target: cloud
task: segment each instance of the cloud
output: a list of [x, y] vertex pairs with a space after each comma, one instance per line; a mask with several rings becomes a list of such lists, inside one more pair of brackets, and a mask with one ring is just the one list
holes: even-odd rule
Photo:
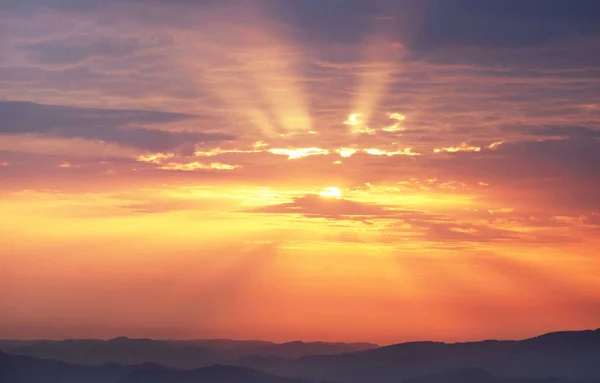
[[242, 166], [220, 163], [216, 162], [208, 163], [202, 163], [195, 161], [196, 162], [182, 163], [172, 163], [172, 162], [161, 165], [158, 169], [167, 170], [192, 171], [203, 170], [215, 170], [219, 171], [228, 170], [232, 170], [240, 168]]
[[288, 149], [275, 148], [267, 150], [273, 154], [286, 156], [290, 159], [294, 159], [301, 158], [309, 156], [318, 155], [326, 155], [330, 153], [327, 149], [317, 148], [308, 148]]
[[[146, 117], [115, 115], [108, 109], [57, 107], [70, 117], [36, 111], [21, 114], [44, 115], [44, 126], [12, 128], [9, 146], [18, 138], [37, 141], [32, 146], [55, 154], [77, 136], [99, 146], [93, 152], [105, 156], [102, 141], [119, 147], [119, 154], [133, 158], [153, 152], [174, 156], [157, 164], [132, 163], [119, 170], [135, 178], [216, 176], [235, 182], [270, 184], [320, 184], [334, 179], [337, 185], [403, 182], [412, 178], [438, 178], [446, 193], [476, 193], [478, 198], [500, 204], [520, 198], [536, 204], [535, 198], [556, 204], [594, 203], [593, 182], [583, 180], [587, 175], [594, 176], [595, 144], [582, 142], [585, 137], [594, 141], [599, 108], [594, 102], [597, 91], [597, 40], [590, 39], [597, 27], [588, 23], [596, 19], [595, 4], [583, 2], [580, 10], [553, 4], [539, 8], [509, 0], [502, 7], [489, 1], [402, 1], [259, 2], [252, 9], [238, 2], [192, 1], [155, 1], [147, 8], [144, 1], [37, 1], [13, 2], [14, 7], [36, 9], [29, 15], [2, 13], [9, 31], [5, 46], [12, 53], [0, 67], [0, 96], [66, 105], [102, 105], [107, 108], [139, 108]], [[374, 135], [352, 135], [344, 122], [352, 113], [362, 113]], [[235, 171], [166, 172], [157, 168], [168, 164], [190, 170], [217, 163], [243, 167]], [[362, 81], [393, 63], [394, 67], [380, 86], [364, 88]], [[378, 56], [367, 49], [371, 41], [407, 54], [403, 57]], [[355, 109], [354, 101], [381, 88], [370, 110]], [[563, 28], [556, 34], [538, 35], [559, 25]], [[153, 115], [144, 109], [178, 111]], [[205, 158], [179, 158], [194, 151]], [[263, 139], [268, 145], [253, 149], [252, 143]], [[479, 182], [492, 184], [485, 188], [468, 187]], [[552, 138], [557, 143], [539, 142], [534, 138]], [[534, 31], [526, 37], [516, 32], [524, 29]], [[238, 140], [219, 143], [224, 136]], [[206, 129], [215, 126], [229, 134]], [[491, 143], [504, 141], [502, 145], [490, 148]], [[285, 129], [305, 125], [311, 129]], [[61, 161], [76, 163], [66, 155]], [[575, 182], [559, 182], [558, 176]], [[330, 22], [342, 17], [343, 23]]]
[[482, 149], [481, 148], [476, 146], [471, 146], [466, 143], [462, 142], [459, 146], [455, 146], [443, 148], [435, 148], [434, 151], [436, 153], [446, 152], [451, 153], [463, 151], [464, 152], [478, 152]]
[[449, 154], [443, 159], [429, 158], [427, 164], [442, 172], [450, 172], [454, 176], [472, 177], [477, 176], [504, 182], [526, 178], [531, 180], [563, 177], [570, 180], [600, 176], [600, 141], [593, 138], [578, 138], [539, 140], [523, 140], [511, 142], [506, 142], [493, 148], [484, 148], [480, 151], [457, 151]]
[[[332, 0], [324, 3], [317, 0], [307, 0], [302, 2], [288, 1], [276, 2], [273, 13], [298, 27], [297, 37], [303, 39], [320, 39], [332, 43], [355, 43], [374, 30], [375, 21], [386, 17], [396, 38], [412, 50], [421, 51], [433, 50], [450, 46], [524, 47], [550, 43], [569, 36], [596, 35], [600, 33], [600, 6], [593, 0], [580, 0], [575, 8], [567, 2], [551, 2], [540, 0], [527, 1], [509, 0], [498, 2], [491, 0], [462, 0], [446, 1], [434, 0], [406, 1], [384, 0], [367, 2], [359, 0]], [[340, 18], [344, 19], [343, 23], [331, 22]]]
[[58, 40], [49, 40], [22, 45], [22, 49], [31, 57], [33, 62], [44, 64], [57, 65], [70, 65], [79, 64], [87, 59], [100, 57], [107, 58], [118, 58], [132, 53], [143, 48], [138, 41], [126, 41], [113, 40], [105, 38], [97, 38], [91, 41], [85, 40], [78, 41], [71, 39], [62, 38]]
[[4, 116], [0, 124], [0, 134], [18, 135], [31, 133], [47, 135], [51, 137], [80, 138], [91, 140], [98, 140], [146, 150], [159, 152], [178, 149], [186, 145], [192, 145], [198, 143], [215, 142], [234, 139], [230, 135], [219, 133], [209, 133], [186, 131], [169, 131], [146, 127], [192, 119], [196, 116], [174, 113], [147, 111], [101, 109], [43, 105], [25, 102], [0, 102], [0, 115]]
[[[514, 241], [521, 242], [526, 241], [528, 237], [519, 232], [507, 229], [497, 228], [482, 224], [476, 224], [453, 221], [446, 222], [442, 221], [418, 221], [414, 220], [410, 223], [424, 232], [424, 235], [427, 240], [438, 242], [468, 242], [477, 243], [503, 241]], [[532, 241], [536, 240], [534, 235], [530, 235]]]
[[582, 0], [576, 8], [565, 2], [549, 2], [542, 0], [535, 0], [524, 2], [517, 0], [509, 0], [499, 3], [493, 0], [460, 0], [454, 1], [424, 0], [422, 5], [423, 13], [420, 19], [419, 30], [412, 32], [407, 42], [412, 49], [424, 50], [453, 45], [471, 45], [505, 47], [519, 47], [546, 44], [572, 35], [592, 35], [599, 34], [600, 8], [594, 0]]
[[[388, 243], [402, 242], [408, 237], [415, 241], [445, 244], [453, 243], [458, 244], [503, 242], [532, 243], [563, 243], [576, 241], [575, 237], [567, 235], [563, 232], [550, 232], [550, 228], [568, 227], [566, 224], [559, 225], [555, 219], [551, 225], [531, 220], [514, 222], [508, 226], [508, 221], [491, 219], [489, 214], [478, 214], [472, 217], [455, 211], [454, 214], [429, 212], [399, 207], [360, 202], [344, 199], [326, 198], [311, 194], [296, 198], [291, 202], [264, 206], [246, 211], [250, 213], [271, 214], [290, 214], [299, 215], [309, 218], [321, 218], [338, 221], [352, 221], [361, 222], [368, 225], [378, 223], [380, 228], [386, 235], [379, 240]], [[526, 227], [526, 231], [521, 230]]]
[[255, 209], [248, 210], [248, 212], [253, 213], [284, 214], [299, 214], [311, 218], [347, 219], [356, 220], [363, 220], [372, 218], [393, 216], [396, 212], [384, 206], [373, 204], [358, 202], [345, 199], [327, 198], [312, 194], [308, 194], [301, 197], [295, 198], [292, 202], [265, 206]]
[[547, 126], [543, 127], [539, 127], [533, 128], [529, 131], [530, 134], [540, 136], [555, 136], [563, 138], [600, 138], [600, 130], [595, 129], [583, 126]]
[[155, 214], [166, 213], [175, 211], [190, 210], [201, 210], [207, 208], [207, 203], [202, 203], [197, 201], [183, 200], [156, 200], [152, 201], [138, 202], [119, 206], [119, 208], [127, 211], [131, 213], [142, 214]]

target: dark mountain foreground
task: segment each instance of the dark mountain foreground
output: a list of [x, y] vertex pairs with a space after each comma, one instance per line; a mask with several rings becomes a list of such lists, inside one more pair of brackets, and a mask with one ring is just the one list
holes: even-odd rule
[[108, 340], [96, 340], [92, 339], [52, 341], [48, 340], [32, 341], [24, 341], [0, 340], [0, 350], [10, 354], [30, 356], [47, 359], [54, 359], [76, 364], [101, 365], [106, 363], [135, 364], [150, 362], [183, 369], [192, 369], [219, 364], [232, 364], [238, 359], [250, 356], [275, 357], [293, 359], [309, 355], [332, 355], [376, 348], [376, 344], [362, 343], [291, 342], [280, 344], [262, 341], [241, 341], [222, 339], [192, 340], [181, 341], [171, 340], [133, 339], [122, 337]]
[[216, 365], [210, 367], [189, 371], [152, 370], [148, 369], [134, 371], [119, 381], [119, 383], [310, 383], [306, 380], [297, 378], [290, 378], [280, 377], [255, 370], [241, 367]]
[[280, 359], [256, 357], [241, 359], [238, 363], [248, 367], [260, 369], [279, 375], [288, 376], [300, 376], [317, 381], [364, 382], [378, 381], [385, 382], [398, 382], [404, 379], [453, 370], [461, 370], [475, 368], [487, 371], [495, 375], [504, 377], [555, 378], [577, 380], [589, 380], [600, 379], [600, 330], [557, 332], [519, 341], [487, 341], [463, 343], [415, 342], [399, 344], [358, 352], [336, 355], [306, 356], [294, 361]]
[[148, 363], [135, 366], [124, 366], [117, 364], [108, 364], [101, 366], [87, 366], [70, 364], [63, 362], [48, 360], [43, 360], [27, 356], [14, 356], [0, 352], [0, 382], [5, 383], [311, 383], [306, 380], [280, 377], [256, 370], [241, 367], [217, 365], [200, 369], [185, 371]]
[[[488, 341], [450, 344], [431, 342], [411, 342], [373, 349], [336, 355], [312, 355], [293, 359], [274, 356], [246, 356], [235, 361], [235, 365], [217, 365], [196, 369], [180, 369], [153, 363], [83, 365], [54, 360], [50, 354], [44, 359], [29, 356], [0, 353], [0, 383], [301, 383], [305, 382], [380, 383], [600, 383], [600, 330], [552, 333], [520, 341]], [[122, 342], [129, 344], [130, 340], [121, 339], [108, 343], [115, 347], [115, 352], [123, 352], [115, 343]], [[35, 342], [16, 343], [19, 347], [40, 345]], [[186, 363], [194, 364], [193, 354], [183, 353], [187, 358]], [[141, 340], [152, 349], [157, 341]], [[178, 354], [169, 355], [166, 351], [163, 357], [173, 361]], [[86, 360], [93, 359], [95, 347], [85, 356]], [[249, 348], [265, 345], [255, 344]]]
[[[437, 374], [433, 374], [404, 380], [404, 383], [574, 383], [578, 381], [572, 381], [553, 378], [508, 378], [495, 375], [487, 371], [479, 369], [466, 369], [462, 370], [455, 370]], [[588, 383], [599, 383], [600, 379], [593, 381], [588, 381]]]

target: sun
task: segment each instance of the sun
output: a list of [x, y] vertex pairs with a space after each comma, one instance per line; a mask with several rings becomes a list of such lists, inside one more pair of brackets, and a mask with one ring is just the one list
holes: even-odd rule
[[320, 192], [320, 196], [326, 198], [335, 198], [340, 199], [342, 198], [342, 194], [340, 189], [336, 187], [326, 187]]

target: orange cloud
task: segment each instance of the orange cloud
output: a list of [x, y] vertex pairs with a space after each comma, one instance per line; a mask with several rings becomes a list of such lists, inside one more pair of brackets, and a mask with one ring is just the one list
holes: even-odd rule
[[461, 152], [477, 152], [481, 151], [481, 148], [476, 146], [471, 146], [463, 142], [461, 145], [452, 147], [439, 148], [435, 148], [434, 151], [436, 153], [446, 152], [450, 153]]
[[274, 148], [272, 149], [267, 149], [270, 153], [278, 155], [283, 155], [288, 157], [288, 159], [296, 159], [305, 157], [309, 156], [320, 155], [325, 155], [329, 154], [329, 150], [325, 149], [312, 147], [312, 148], [285, 149]]
[[154, 153], [156, 154], [141, 155], [137, 157], [137, 161], [158, 164], [162, 162], [163, 160], [173, 158], [175, 155], [171, 153]]
[[406, 148], [392, 151], [388, 151], [380, 149], [374, 148], [370, 148], [368, 149], [363, 149], [364, 152], [370, 155], [381, 156], [394, 156], [398, 155], [415, 156], [420, 156], [421, 154], [412, 151], [412, 148]]
[[242, 167], [238, 165], [233, 165], [214, 162], [215, 163], [205, 164], [198, 162], [191, 162], [189, 163], [168, 163], [163, 165], [159, 167], [159, 169], [166, 170], [194, 171], [197, 170], [233, 170]]

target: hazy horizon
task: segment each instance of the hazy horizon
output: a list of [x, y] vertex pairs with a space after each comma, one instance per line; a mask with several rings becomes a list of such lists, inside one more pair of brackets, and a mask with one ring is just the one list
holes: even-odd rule
[[54, 341], [77, 340], [92, 340], [107, 341], [122, 338], [133, 340], [175, 341], [224, 341], [247, 342], [263, 342], [275, 344], [281, 344], [301, 342], [302, 343], [335, 343], [348, 344], [359, 343], [370, 344], [379, 347], [384, 347], [397, 344], [417, 342], [438, 342], [451, 344], [456, 343], [476, 343], [490, 340], [507, 341], [516, 341], [534, 338], [551, 333], [590, 331], [600, 330], [600, 327], [596, 328], [566, 329], [556, 329], [548, 332], [532, 334], [523, 337], [501, 338], [496, 337], [486, 338], [446, 340], [438, 339], [417, 339], [401, 340], [387, 344], [383, 344], [371, 341], [339, 340], [319, 340], [321, 339], [309, 340], [296, 339], [286, 340], [252, 339], [235, 338], [219, 337], [215, 338], [211, 337], [185, 338], [163, 338], [141, 337], [134, 337], [123, 335], [118, 336], [101, 338], [87, 337], [53, 338], [0, 338], [0, 341]]

